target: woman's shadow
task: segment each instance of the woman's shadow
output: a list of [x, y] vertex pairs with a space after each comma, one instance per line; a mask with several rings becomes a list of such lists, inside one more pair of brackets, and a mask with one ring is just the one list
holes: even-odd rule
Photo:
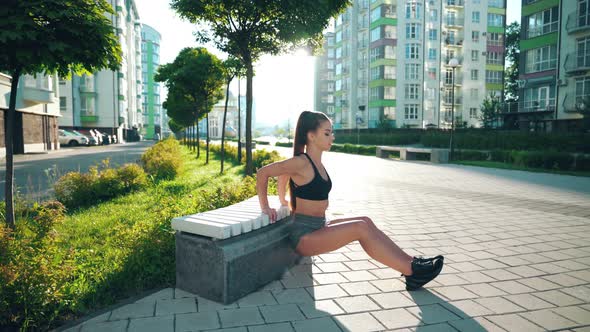
[[[376, 331], [407, 328], [411, 328], [418, 332], [441, 331], [487, 331], [480, 318], [473, 317], [462, 309], [470, 311], [469, 306], [475, 303], [469, 300], [456, 302], [460, 307], [454, 305], [427, 288], [409, 292], [405, 291], [385, 292], [364, 295], [380, 308], [363, 310], [349, 313], [339, 303], [341, 298], [354, 296], [343, 291], [338, 283], [318, 284], [321, 271], [315, 266], [313, 257], [303, 257], [297, 264], [286, 272], [281, 279], [266, 286], [261, 290], [270, 290], [280, 305], [290, 303], [293, 310], [290, 325], [296, 331], [316, 331], [320, 332], [341, 331]], [[384, 308], [376, 304], [375, 298], [385, 293], [401, 297], [400, 307]], [[266, 310], [273, 310], [260, 307], [264, 317]], [[278, 328], [287, 326], [276, 325]]]

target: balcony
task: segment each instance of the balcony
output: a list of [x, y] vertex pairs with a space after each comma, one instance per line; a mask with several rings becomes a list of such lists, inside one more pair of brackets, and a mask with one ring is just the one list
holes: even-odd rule
[[449, 47], [462, 47], [463, 41], [463, 39], [461, 38], [456, 38], [452, 39], [447, 37], [444, 41], [446, 46]]
[[464, 26], [464, 18], [462, 17], [456, 17], [449, 16], [445, 17], [443, 22], [447, 28], [458, 29], [462, 29]]
[[565, 63], [564, 66], [567, 74], [571, 76], [581, 75], [586, 73], [586, 71], [590, 70], [590, 53], [582, 54], [577, 54], [577, 52], [573, 52], [566, 55]]
[[544, 100], [539, 100], [522, 102], [504, 103], [502, 107], [501, 113], [550, 113], [555, 112], [556, 108], [556, 103], [555, 99], [546, 99]]
[[578, 96], [566, 94], [562, 105], [564, 112], [571, 113], [579, 113], [584, 111], [588, 111], [590, 108], [590, 95], [578, 95]]
[[571, 34], [579, 32], [587, 31], [590, 27], [590, 13], [586, 13], [585, 15], [581, 15], [577, 10], [569, 15], [567, 21], [566, 26], [566, 30]]
[[94, 122], [98, 122], [99, 117], [93, 112], [85, 110], [81, 110], [80, 119], [81, 122], [86, 123]]
[[448, 0], [444, 1], [444, 3], [447, 7], [451, 7], [459, 9], [459, 8], [463, 8], [464, 4], [464, 0]]
[[55, 102], [56, 97], [51, 85], [51, 77], [40, 75], [36, 78], [30, 75], [26, 75], [21, 78], [23, 83], [22, 94], [23, 99], [36, 103], [47, 104]]
[[[450, 106], [453, 104], [453, 98], [449, 95], [445, 95], [443, 99], [443, 104]], [[462, 97], [460, 96], [455, 96], [455, 105], [462, 105]]]
[[454, 56], [452, 57], [448, 56], [444, 56], [443, 58], [444, 66], [449, 66], [449, 61], [454, 58], [458, 60], [459, 64], [459, 66], [461, 66], [463, 62], [463, 56]]
[[[458, 85], [462, 85], [462, 75], [459, 73], [458, 72], [455, 76], [455, 80], [454, 84], [458, 86]], [[453, 83], [452, 78], [450, 75], [449, 77], [445, 77], [444, 81], [444, 85], [451, 87]]]

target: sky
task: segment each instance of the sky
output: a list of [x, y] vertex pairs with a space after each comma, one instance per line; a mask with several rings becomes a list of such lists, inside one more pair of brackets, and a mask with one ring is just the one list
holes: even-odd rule
[[[295, 123], [300, 112], [306, 110], [313, 110], [314, 86], [314, 57], [299, 52], [295, 54], [276, 56], [263, 56], [255, 65], [255, 75], [253, 83], [253, 90], [256, 107], [256, 115], [257, 123], [269, 125], [286, 123], [289, 118], [292, 126]], [[205, 46], [213, 53], [224, 60], [227, 56], [211, 45], [198, 45], [193, 34], [196, 30], [196, 26], [179, 18], [169, 6], [169, 0], [135, 0], [139, 13], [141, 22], [154, 28], [161, 34], [160, 57], [161, 64], [173, 62], [177, 54], [185, 47]], [[508, 4], [507, 13], [507, 22], [520, 21], [521, 7], [521, 0], [507, 0]], [[237, 95], [237, 80], [236, 79], [230, 88], [235, 95]], [[244, 78], [241, 84], [241, 92], [244, 96], [246, 83]]]

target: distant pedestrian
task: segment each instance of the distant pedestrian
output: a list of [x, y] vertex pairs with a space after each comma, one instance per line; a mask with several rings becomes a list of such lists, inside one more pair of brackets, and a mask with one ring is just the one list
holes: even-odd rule
[[277, 211], [269, 207], [267, 194], [269, 177], [279, 177], [278, 192], [281, 204], [287, 205], [286, 194], [287, 180], [290, 188], [290, 206], [295, 221], [291, 226], [291, 240], [296, 251], [303, 256], [310, 256], [322, 254], [336, 250], [354, 241], [358, 241], [370, 257], [402, 273], [406, 280], [406, 290], [418, 289], [435, 278], [442, 270], [444, 259], [441, 255], [431, 258], [412, 257], [403, 251], [366, 216], [337, 219], [326, 222], [325, 213], [328, 207], [328, 196], [332, 186], [331, 180], [322, 163], [322, 152], [330, 150], [334, 139], [331, 121], [324, 113], [305, 111], [300, 114], [296, 129], [294, 147], [294, 154], [292, 158], [265, 166], [257, 172], [257, 190], [262, 211], [269, 216], [273, 223], [277, 217]]

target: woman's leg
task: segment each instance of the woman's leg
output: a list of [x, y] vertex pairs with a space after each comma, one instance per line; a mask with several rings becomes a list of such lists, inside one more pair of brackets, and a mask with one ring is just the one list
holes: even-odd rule
[[337, 222], [321, 229], [305, 235], [301, 239], [296, 249], [301, 255], [308, 256], [317, 255], [333, 251], [342, 247], [354, 241], [358, 241], [369, 256], [383, 264], [388, 266], [406, 275], [412, 275], [411, 263], [413, 258], [401, 250], [393, 241], [377, 228], [369, 218], [364, 217], [356, 220]]

